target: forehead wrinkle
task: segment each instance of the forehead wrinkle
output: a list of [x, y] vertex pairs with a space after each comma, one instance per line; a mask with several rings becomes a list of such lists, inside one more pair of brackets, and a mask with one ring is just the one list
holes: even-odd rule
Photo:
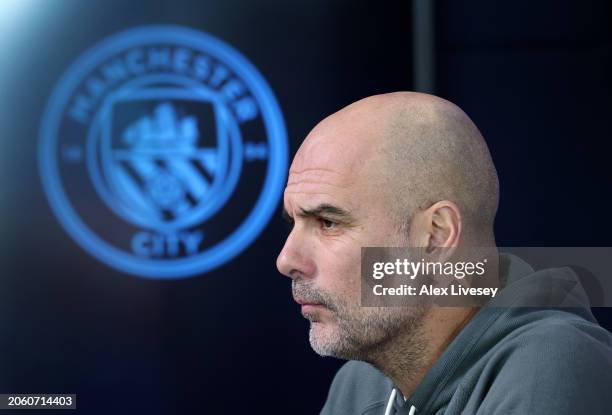
[[332, 184], [330, 180], [338, 180], [342, 181], [342, 175], [338, 172], [332, 170], [326, 169], [307, 169], [296, 173], [292, 171], [289, 172], [288, 184], [303, 182], [309, 182], [314, 183], [319, 182], [323, 184]]
[[326, 192], [322, 192], [304, 191], [299, 191], [295, 190], [293, 191], [289, 190], [285, 190], [285, 194], [300, 194], [319, 195], [324, 195], [329, 196], [330, 194]]
[[318, 168], [313, 167], [311, 168], [307, 168], [299, 170], [294, 169], [290, 169], [289, 173], [291, 174], [295, 174], [300, 175], [307, 172], [314, 172], [318, 171], [331, 173], [334, 174], [340, 174], [340, 173], [329, 168], [318, 167]]
[[302, 196], [310, 198], [322, 196], [326, 199], [330, 199], [335, 200], [339, 192], [338, 189], [342, 189], [343, 186], [332, 184], [324, 183], [320, 181], [295, 181], [297, 182], [288, 183], [284, 190], [285, 202], [288, 196], [294, 196], [300, 200]]
[[293, 180], [290, 178], [285, 188], [285, 193], [290, 194], [295, 194], [299, 193], [308, 194], [318, 194], [318, 193], [330, 195], [337, 194], [347, 188], [349, 184], [347, 180], [331, 181], [314, 178], [305, 178], [301, 180]]
[[335, 192], [337, 195], [337, 192], [332, 191], [315, 187], [316, 186], [308, 185], [304, 186], [300, 185], [292, 185], [286, 187], [284, 191], [285, 195], [297, 195], [301, 194], [308, 195], [321, 195], [332, 196]]
[[330, 186], [335, 187], [342, 187], [338, 184], [335, 184], [331, 182], [329, 182], [318, 180], [293, 180], [295, 181], [290, 181], [287, 183], [287, 187], [292, 186], [297, 186], [301, 184], [312, 184], [317, 185], [317, 184]]
[[348, 177], [339, 172], [329, 169], [310, 168], [301, 171], [298, 173], [290, 172], [286, 188], [295, 187], [305, 187], [326, 186], [337, 188], [344, 188], [352, 184], [353, 181], [351, 177]]

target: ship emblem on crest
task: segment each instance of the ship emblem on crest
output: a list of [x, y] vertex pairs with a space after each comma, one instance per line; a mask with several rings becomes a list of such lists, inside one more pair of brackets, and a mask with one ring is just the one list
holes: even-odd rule
[[177, 278], [206, 272], [230, 260], [252, 242], [265, 226], [276, 206], [284, 183], [287, 159], [286, 135], [280, 110], [269, 87], [251, 64], [231, 47], [203, 33], [180, 27], [156, 26], [133, 29], [111, 37], [86, 54], [69, 69], [58, 85], [48, 104], [41, 129], [39, 160], [43, 184], [53, 210], [70, 235], [91, 254], [121, 271], [153, 278]]

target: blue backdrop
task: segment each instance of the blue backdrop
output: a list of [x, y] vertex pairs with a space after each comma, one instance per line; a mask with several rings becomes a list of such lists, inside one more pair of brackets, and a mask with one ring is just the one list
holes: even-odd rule
[[[169, 233], [158, 230], [189, 214], [189, 235], [203, 234], [198, 253], [230, 237], [256, 206], [267, 176], [282, 183], [284, 173], [266, 171], [275, 151], [270, 136], [277, 134], [281, 143], [275, 160], [290, 160], [308, 131], [323, 117], [360, 98], [382, 92], [412, 89], [412, 19], [410, 2], [324, 1], [294, 2], [268, 1], [63, 1], [46, 2], [30, 0], [6, 9], [0, 43], [0, 118], [4, 133], [0, 143], [1, 281], [0, 302], [0, 393], [77, 393], [80, 413], [215, 413], [228, 412], [312, 414], [321, 409], [331, 378], [342, 362], [316, 356], [307, 342], [307, 324], [291, 298], [289, 280], [277, 273], [274, 262], [286, 236], [277, 196], [272, 190], [270, 205], [257, 222], [261, 226], [211, 267], [195, 265], [179, 279], [168, 279], [161, 262], [190, 256], [186, 243], [172, 251]], [[610, 7], [604, 0], [588, 2], [555, 1], [495, 3], [480, 0], [471, 2], [436, 1], [436, 93], [459, 104], [474, 119], [489, 143], [501, 180], [501, 205], [495, 228], [499, 246], [609, 246], [612, 224], [607, 218], [612, 180], [609, 166], [612, 56]], [[207, 34], [240, 55], [264, 81], [251, 83], [235, 66], [206, 49], [211, 65], [224, 63], [243, 85], [228, 89], [226, 97], [253, 97], [258, 112], [249, 122], [224, 122], [251, 116], [247, 104], [219, 110], [211, 96], [202, 107], [177, 95], [155, 95], [157, 101], [128, 108], [117, 137], [131, 137], [126, 130], [139, 120], [150, 126], [173, 125], [187, 137], [194, 137], [190, 117], [212, 120], [207, 125], [230, 129], [207, 134], [200, 124], [196, 140], [176, 154], [190, 154], [201, 176], [234, 189], [206, 222], [203, 218], [208, 193], [191, 188], [184, 211], [161, 178], [145, 189], [161, 213], [157, 235], [166, 235], [159, 262], [144, 268], [122, 268], [76, 238], [47, 197], [50, 173], [40, 168], [40, 157], [77, 158], [87, 152], [86, 146], [44, 147], [44, 114], [68, 69], [101, 41], [123, 31], [149, 25], [174, 25]], [[101, 240], [144, 260], [156, 245], [152, 239], [130, 240], [140, 228], [114, 214], [92, 186], [87, 165], [80, 170], [62, 170], [60, 180], [79, 215]], [[611, 311], [598, 308], [596, 315], [604, 325], [612, 326]], [[154, 85], [167, 93], [178, 90], [173, 78]], [[80, 135], [66, 122], [57, 141]], [[164, 170], [177, 160], [148, 161], [151, 167]], [[270, 91], [274, 104], [266, 103], [253, 84]], [[222, 142], [228, 143], [225, 168], [219, 167]], [[127, 191], [122, 198], [128, 206], [141, 202]], [[232, 159], [242, 167], [232, 185]], [[217, 148], [217, 158], [206, 158], [206, 148]], [[145, 202], [136, 221], [150, 213]], [[264, 121], [266, 111], [283, 121]], [[251, 171], [247, 157], [259, 158]], [[159, 145], [160, 133], [148, 148]], [[234, 78], [220, 80], [220, 88]], [[206, 47], [196, 41], [193, 49]]]

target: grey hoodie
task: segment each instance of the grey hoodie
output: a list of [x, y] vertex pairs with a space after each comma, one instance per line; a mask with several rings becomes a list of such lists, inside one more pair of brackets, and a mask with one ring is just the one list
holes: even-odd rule
[[[574, 273], [568, 268], [551, 269], [535, 272], [527, 263], [512, 255], [502, 255], [500, 263], [504, 287], [493, 300], [480, 310], [455, 338], [427, 373], [411, 396], [404, 398], [389, 378], [367, 363], [354, 361], [347, 362], [335, 376], [321, 415], [382, 415], [386, 413], [398, 415], [451, 414], [612, 414], [612, 335], [598, 325], [588, 306], [588, 301]], [[533, 304], [550, 304], [546, 307], [520, 307]]]

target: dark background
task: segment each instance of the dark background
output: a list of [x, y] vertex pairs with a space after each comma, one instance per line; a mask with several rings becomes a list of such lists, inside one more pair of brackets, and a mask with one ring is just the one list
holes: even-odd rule
[[[278, 214], [256, 241], [233, 261], [205, 275], [174, 281], [157, 281], [121, 274], [88, 255], [70, 238], [52, 214], [42, 190], [36, 160], [40, 121], [47, 99], [62, 73], [79, 55], [107, 36], [135, 26], [150, 24], [178, 24], [201, 30], [225, 41], [243, 53], [263, 74], [277, 97], [287, 123], [291, 156], [310, 129], [323, 117], [360, 98], [377, 93], [413, 89], [411, 2], [337, 0], [285, 1], [46, 1], [26, 0], [0, 22], [0, 116], [2, 131], [0, 142], [0, 261], [0, 393], [77, 393], [79, 413], [226, 413], [231, 412], [313, 414], [321, 408], [334, 373], [342, 362], [318, 357], [307, 342], [307, 325], [290, 296], [289, 280], [276, 273], [275, 260], [287, 232]], [[435, 23], [436, 93], [460, 105], [472, 117], [489, 143], [501, 180], [501, 203], [495, 229], [500, 246], [610, 246], [612, 223], [608, 218], [611, 207], [610, 130], [612, 87], [611, 7], [607, 1], [529, 1], [497, 2], [479, 1], [436, 1]], [[604, 326], [612, 327], [612, 312], [598, 308], [595, 313]]]

